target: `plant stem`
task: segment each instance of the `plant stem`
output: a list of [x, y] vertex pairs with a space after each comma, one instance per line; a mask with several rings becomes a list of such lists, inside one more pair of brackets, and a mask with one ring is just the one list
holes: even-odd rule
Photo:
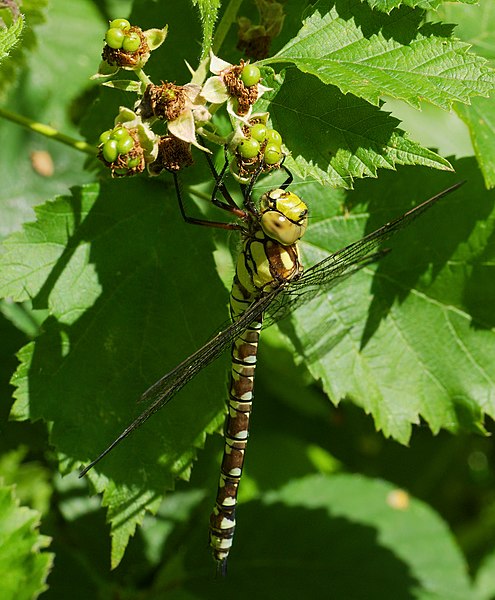
[[242, 0], [230, 0], [230, 1], [224, 13], [222, 18], [217, 27], [212, 45], [212, 50], [214, 54], [217, 54], [224, 41], [233, 22], [234, 23], [241, 4], [242, 4]]
[[63, 143], [75, 149], [95, 157], [97, 153], [97, 148], [83, 141], [78, 140], [62, 133], [50, 126], [42, 123], [37, 122], [2, 108], [0, 108], [0, 116], [18, 124], [30, 130]]
[[137, 76], [141, 82], [143, 82], [146, 86], [153, 83], [152, 82], [151, 80], [142, 69], [138, 69], [134, 71]]

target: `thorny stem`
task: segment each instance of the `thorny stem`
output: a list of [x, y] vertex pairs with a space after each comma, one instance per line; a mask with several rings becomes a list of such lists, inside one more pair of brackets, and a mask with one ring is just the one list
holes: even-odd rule
[[71, 137], [59, 132], [58, 130], [48, 125], [34, 121], [30, 119], [4, 109], [0, 107], [0, 116], [18, 124], [30, 130], [50, 138], [54, 139], [71, 147], [92, 156], [96, 155], [98, 151], [96, 147], [85, 142]]
[[223, 43], [232, 24], [235, 22], [242, 0], [230, 0], [221, 20], [217, 26], [212, 45], [212, 52], [217, 55]]

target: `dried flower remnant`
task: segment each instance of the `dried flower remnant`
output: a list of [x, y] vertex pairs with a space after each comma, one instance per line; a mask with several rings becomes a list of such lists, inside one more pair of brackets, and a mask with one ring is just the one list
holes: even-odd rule
[[161, 136], [158, 145], [158, 155], [156, 161], [148, 165], [148, 171], [153, 175], [158, 175], [161, 171], [166, 170], [170, 172], [176, 172], [193, 164], [193, 159], [191, 151], [191, 144], [188, 143], [172, 135]]
[[183, 87], [169, 82], [163, 82], [162, 85], [157, 85], [151, 84], [147, 86], [139, 107], [139, 112], [144, 120], [154, 117], [168, 121], [172, 121], [179, 117], [186, 107], [186, 93]]
[[201, 94], [201, 86], [194, 84], [188, 84], [181, 86], [172, 83], [166, 82], [159, 86], [151, 84], [147, 87], [137, 111], [141, 118], [146, 119], [153, 117], [167, 121], [168, 133], [205, 151], [210, 151], [201, 146], [196, 139], [196, 129], [212, 117], [205, 106], [206, 101]]
[[258, 10], [260, 16], [258, 25], [254, 25], [250, 19], [246, 17], [239, 17], [238, 22], [239, 28], [237, 49], [255, 60], [261, 60], [269, 55], [272, 40], [279, 35], [283, 25], [285, 17], [283, 4], [274, 0], [255, 0]]

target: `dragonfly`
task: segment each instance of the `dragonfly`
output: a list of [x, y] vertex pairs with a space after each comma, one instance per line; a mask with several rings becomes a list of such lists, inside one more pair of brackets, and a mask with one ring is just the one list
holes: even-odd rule
[[256, 202], [253, 198], [253, 189], [258, 173], [254, 174], [248, 185], [242, 185], [243, 207], [238, 206], [227, 189], [225, 179], [228, 161], [219, 173], [208, 160], [215, 179], [212, 203], [233, 215], [237, 220], [228, 223], [194, 218], [186, 214], [179, 177], [173, 174], [181, 214], [188, 223], [239, 231], [242, 243], [230, 296], [230, 323], [192, 354], [148, 388], [138, 401], [147, 403], [147, 408], [93, 461], [79, 473], [81, 478], [121, 442], [167, 404], [193, 378], [216, 359], [230, 346], [232, 363], [224, 433], [224, 449], [216, 498], [210, 518], [209, 539], [218, 572], [225, 575], [228, 556], [232, 546], [236, 522], [237, 495], [242, 474], [249, 432], [249, 423], [254, 395], [254, 382], [258, 346], [261, 330], [285, 317], [300, 306], [325, 293], [364, 267], [377, 261], [388, 253], [383, 243], [428, 210], [442, 198], [459, 188], [464, 182], [457, 183], [357, 241], [333, 253], [305, 271], [301, 263], [298, 244], [308, 225], [308, 208], [299, 196], [288, 189], [293, 180], [290, 170], [284, 167], [288, 177], [280, 186], [263, 194]]

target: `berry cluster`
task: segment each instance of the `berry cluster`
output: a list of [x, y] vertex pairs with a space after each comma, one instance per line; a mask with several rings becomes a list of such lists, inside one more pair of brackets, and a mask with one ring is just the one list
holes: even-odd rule
[[106, 45], [115, 50], [121, 49], [126, 52], [136, 52], [139, 48], [141, 44], [141, 39], [139, 35], [136, 31], [131, 30], [131, 26], [128, 20], [121, 18], [112, 20], [105, 36]]
[[281, 146], [282, 140], [280, 133], [274, 129], [268, 128], [263, 122], [258, 122], [246, 130], [247, 136], [239, 144], [237, 148], [240, 155], [243, 159], [252, 159], [258, 156], [262, 151], [262, 157], [265, 164], [270, 166], [278, 164], [282, 158], [283, 154]]
[[[204, 152], [211, 152], [206, 142], [222, 145], [232, 153], [231, 172], [243, 183], [254, 175], [267, 172], [280, 167], [287, 153], [280, 134], [268, 125], [270, 115], [266, 112], [253, 113], [253, 107], [263, 94], [272, 90], [263, 84], [261, 71], [257, 65], [240, 60], [238, 64], [230, 64], [211, 53], [209, 67], [213, 75], [208, 77], [203, 72], [193, 73], [192, 81], [183, 85], [165, 81], [155, 85], [142, 70], [151, 52], [159, 47], [166, 38], [167, 28], [142, 30], [122, 17], [111, 21], [105, 36], [106, 44], [102, 53], [103, 60], [97, 77], [105, 80], [114, 75], [120, 68], [135, 71], [140, 81], [112, 81], [112, 87], [138, 93], [138, 100], [132, 109], [121, 106], [113, 129], [104, 132], [100, 137], [99, 158], [118, 176], [133, 175], [147, 168], [150, 174], [156, 175], [162, 170], [177, 171], [193, 163], [191, 147], [195, 146]], [[218, 108], [225, 105], [231, 126], [231, 131], [220, 134], [215, 118]]]
[[135, 153], [135, 142], [129, 130], [120, 124], [114, 128], [103, 132], [99, 137], [100, 145], [100, 156], [111, 166], [114, 173], [118, 175], [125, 175], [130, 174], [134, 171], [139, 170], [142, 161], [140, 149], [139, 147]]

